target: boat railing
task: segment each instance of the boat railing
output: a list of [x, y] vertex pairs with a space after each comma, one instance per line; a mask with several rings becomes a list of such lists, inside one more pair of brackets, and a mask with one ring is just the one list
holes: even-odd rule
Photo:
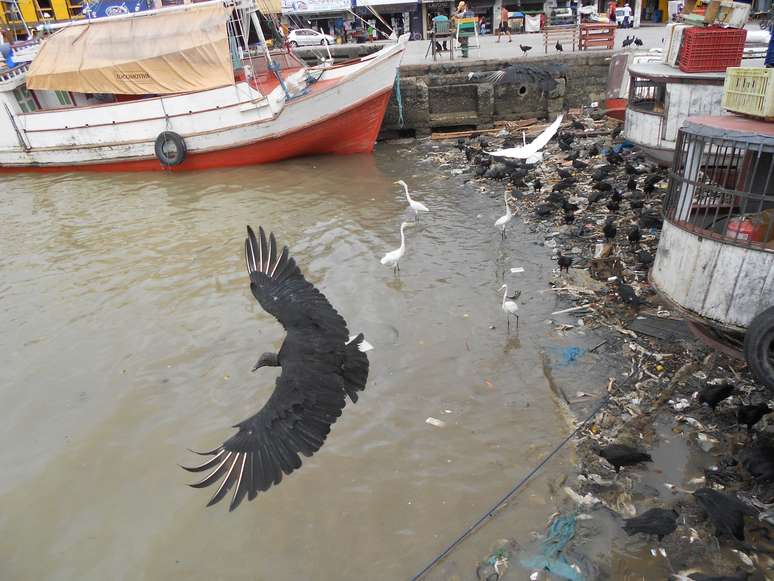
[[745, 141], [694, 134], [683, 128], [679, 130], [667, 194], [664, 205], [664, 217], [676, 226], [703, 238], [709, 238], [730, 244], [774, 252], [774, 138], [767, 144], [758, 143], [750, 144]]
[[18, 65], [13, 68], [9, 69], [4, 69], [0, 70], [0, 84], [15, 80], [21, 76], [25, 75], [29, 69], [29, 62], [24, 64]]

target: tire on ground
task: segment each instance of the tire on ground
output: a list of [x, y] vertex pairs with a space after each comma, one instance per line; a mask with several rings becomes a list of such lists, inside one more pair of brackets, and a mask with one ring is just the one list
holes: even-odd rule
[[744, 343], [744, 354], [751, 371], [755, 378], [764, 385], [774, 394], [774, 306], [758, 314], [753, 320], [746, 333]]

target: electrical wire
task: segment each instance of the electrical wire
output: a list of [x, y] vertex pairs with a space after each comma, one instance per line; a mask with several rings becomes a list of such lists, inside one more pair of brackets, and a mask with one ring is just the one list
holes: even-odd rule
[[[510, 498], [517, 492], [544, 466], [602, 410], [610, 403], [612, 395], [608, 392], [590, 414], [566, 437], [537, 465], [531, 470], [474, 523], [470, 526], [418, 573], [412, 577], [412, 581], [417, 581], [448, 555], [476, 529], [486, 521]], [[637, 374], [633, 372], [620, 384], [619, 388], [628, 384]]]

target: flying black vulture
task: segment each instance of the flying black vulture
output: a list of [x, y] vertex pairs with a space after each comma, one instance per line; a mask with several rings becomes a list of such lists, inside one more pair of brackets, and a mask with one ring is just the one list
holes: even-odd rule
[[497, 85], [535, 86], [543, 93], [552, 91], [556, 88], [557, 84], [556, 78], [562, 73], [561, 69], [555, 66], [535, 67], [524, 65], [511, 65], [500, 70], [488, 72], [472, 72], [468, 74], [468, 80], [488, 82]]
[[262, 354], [253, 370], [263, 366], [282, 367], [273, 392], [259, 412], [235, 426], [239, 431], [216, 449], [199, 454], [212, 457], [198, 466], [184, 468], [192, 472], [212, 471], [202, 480], [190, 486], [205, 488], [223, 478], [208, 506], [218, 503], [232, 487], [234, 491], [229, 509], [234, 510], [245, 497], [253, 500], [259, 491], [265, 491], [301, 466], [300, 453], [308, 457], [319, 450], [346, 404], [345, 395], [356, 403], [358, 391], [364, 390], [369, 370], [369, 361], [363, 350], [364, 336], [360, 334], [350, 341], [346, 323], [321, 292], [305, 279], [286, 246], [279, 255], [273, 232], [268, 239], [260, 227], [258, 239], [249, 226], [245, 243], [245, 255], [251, 291], [263, 309], [275, 317], [287, 332], [279, 352]]

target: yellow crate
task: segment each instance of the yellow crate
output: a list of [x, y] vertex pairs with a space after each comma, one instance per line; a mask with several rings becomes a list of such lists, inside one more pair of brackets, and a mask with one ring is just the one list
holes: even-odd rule
[[774, 68], [757, 68], [731, 67], [726, 69], [726, 74], [722, 102], [722, 106], [729, 111], [759, 118], [774, 119]]

